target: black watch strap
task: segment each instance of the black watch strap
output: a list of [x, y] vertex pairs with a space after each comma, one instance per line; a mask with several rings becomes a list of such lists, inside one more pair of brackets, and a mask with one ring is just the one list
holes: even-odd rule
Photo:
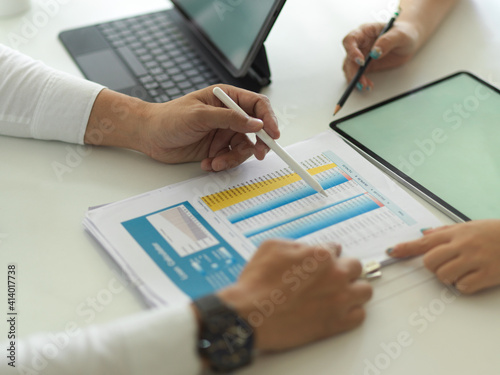
[[251, 362], [254, 343], [254, 336], [252, 327], [241, 317], [237, 313], [235, 310], [228, 306], [215, 295], [209, 295], [193, 301], [200, 313], [202, 322], [198, 344], [198, 348], [200, 355], [208, 361], [212, 370], [218, 372], [229, 372], [247, 365]]

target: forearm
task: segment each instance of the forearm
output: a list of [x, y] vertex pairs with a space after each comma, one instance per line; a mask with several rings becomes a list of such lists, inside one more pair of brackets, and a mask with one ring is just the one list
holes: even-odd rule
[[[31, 373], [57, 375], [82, 375], [86, 374], [101, 375], [115, 374], [128, 375], [198, 374], [202, 367], [196, 351], [196, 337], [198, 329], [193, 315], [188, 306], [180, 306], [148, 311], [103, 325], [80, 328], [73, 321], [67, 324], [64, 331], [56, 333], [39, 334], [18, 341], [15, 346], [15, 362], [17, 369], [7, 365], [14, 360], [3, 354], [0, 358], [0, 369], [8, 371], [4, 374], [19, 374], [22, 368], [25, 373]], [[5, 344], [0, 341], [3, 347], [10, 347]]]
[[96, 96], [102, 90], [102, 86], [91, 82], [56, 71], [31, 58], [0, 44], [0, 134], [21, 137], [63, 141], [73, 143], [83, 143], [83, 134], [88, 117]]
[[106, 89], [97, 96], [90, 115], [85, 133], [84, 140], [85, 144], [100, 146], [110, 146], [133, 149], [134, 150], [144, 152], [143, 141], [143, 134], [148, 122], [148, 117], [147, 108], [149, 104], [139, 99]]
[[398, 22], [404, 23], [402, 22], [408, 23], [414, 26], [418, 35], [417, 50], [425, 43], [434, 32], [446, 16], [458, 1], [459, 0], [400, 0], [401, 15], [398, 18]]

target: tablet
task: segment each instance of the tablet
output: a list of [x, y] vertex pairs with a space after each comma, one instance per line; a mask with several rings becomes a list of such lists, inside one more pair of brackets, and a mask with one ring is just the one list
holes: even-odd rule
[[500, 91], [482, 80], [467, 72], [459, 72], [368, 108], [331, 123], [330, 127], [369, 159], [454, 219], [461, 221], [495, 218], [500, 218]]
[[177, 9], [182, 13], [191, 28], [218, 59], [234, 77], [240, 77], [246, 74], [250, 66], [254, 61], [273, 25], [283, 7], [285, 0], [249, 0], [245, 1], [239, 0], [224, 1], [218, 0], [172, 0]]

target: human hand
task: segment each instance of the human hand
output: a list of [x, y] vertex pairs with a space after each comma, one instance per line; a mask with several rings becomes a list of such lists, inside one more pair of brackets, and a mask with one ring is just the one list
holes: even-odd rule
[[274, 240], [264, 243], [258, 250], [242, 272], [237, 283], [230, 287], [219, 292], [219, 297], [238, 311], [255, 330], [256, 349], [270, 351], [284, 350], [334, 335], [358, 326], [363, 320], [365, 315], [363, 304], [371, 298], [372, 288], [367, 282], [358, 280], [362, 270], [360, 262], [353, 259], [337, 259], [340, 252], [340, 245], [310, 246], [294, 242]]
[[211, 87], [189, 94], [181, 98], [162, 104], [151, 104], [149, 108], [149, 120], [147, 124], [147, 132], [143, 135], [144, 152], [156, 160], [168, 163], [179, 163], [191, 161], [202, 161], [201, 168], [207, 171], [220, 171], [235, 167], [254, 154], [259, 160], [263, 159], [268, 151], [268, 147], [259, 139], [254, 145], [245, 133], [254, 133], [263, 128], [272, 138], [277, 139], [279, 135], [278, 124], [268, 99], [261, 95], [241, 89], [226, 85], [219, 85], [250, 117], [245, 117], [232, 110], [226, 108], [214, 95]]
[[84, 137], [85, 144], [127, 148], [142, 152], [157, 160], [166, 163], [179, 163], [195, 161], [201, 161], [201, 168], [207, 171], [221, 171], [235, 167], [254, 154], [259, 161], [264, 158], [269, 149], [259, 138], [254, 146], [245, 133], [255, 133], [263, 128], [275, 140], [280, 135], [276, 118], [268, 100], [265, 96], [227, 85], [219, 85], [249, 116], [245, 117], [234, 111], [226, 108], [212, 92], [213, 87], [197, 91], [175, 100], [165, 103], [150, 103], [107, 89], [101, 90], [95, 101], [88, 122]]
[[[370, 54], [372, 61], [365, 72], [377, 71], [394, 68], [399, 66], [411, 59], [421, 45], [420, 34], [412, 23], [401, 21], [396, 21], [391, 29], [377, 40], [381, 31], [385, 27], [385, 23], [370, 23], [362, 25], [358, 28], [350, 32], [343, 40], [343, 44], [347, 54], [343, 66], [344, 73], [348, 81], [351, 81], [357, 72], [360, 66], [364, 65], [366, 57]], [[358, 90], [372, 90], [374, 85], [372, 81], [363, 75], [359, 81]]]
[[397, 245], [388, 252], [391, 257], [401, 258], [424, 254], [423, 260], [426, 267], [437, 275], [440, 280], [446, 284], [455, 286], [462, 293], [471, 294], [486, 288], [500, 284], [500, 220], [479, 220], [424, 231], [424, 237], [418, 240]]

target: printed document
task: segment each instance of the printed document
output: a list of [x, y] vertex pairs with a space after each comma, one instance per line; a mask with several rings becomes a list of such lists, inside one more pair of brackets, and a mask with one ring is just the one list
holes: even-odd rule
[[290, 154], [304, 166], [321, 184], [328, 194], [327, 198], [317, 193], [271, 152], [264, 161], [249, 161], [231, 171], [210, 174], [92, 210], [87, 213], [84, 224], [88, 229], [135, 282], [142, 294], [151, 305], [169, 305], [187, 301], [215, 291], [233, 283], [258, 246], [266, 240], [280, 238], [312, 244], [328, 242], [341, 243], [344, 256], [355, 257], [365, 262], [386, 259], [385, 250], [399, 242], [415, 239], [421, 236], [420, 229], [442, 225], [435, 217], [384, 174], [350, 147], [333, 132], [329, 131], [287, 148]]

